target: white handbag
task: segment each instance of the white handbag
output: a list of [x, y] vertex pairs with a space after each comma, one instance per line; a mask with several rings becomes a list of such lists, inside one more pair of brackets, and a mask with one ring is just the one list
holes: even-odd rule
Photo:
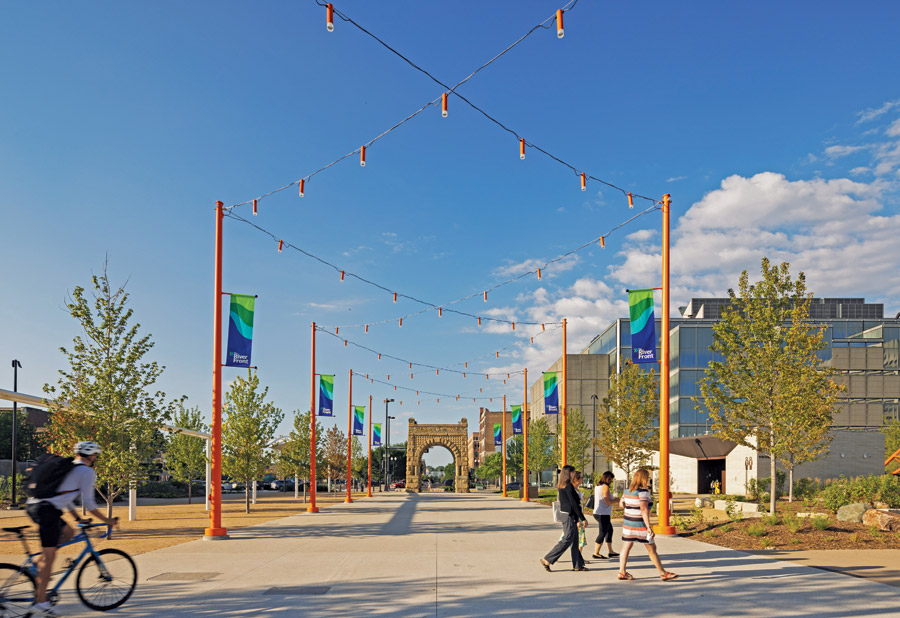
[[552, 503], [553, 521], [557, 523], [563, 523], [568, 516], [568, 513], [562, 512], [560, 502], [561, 501], [557, 500]]

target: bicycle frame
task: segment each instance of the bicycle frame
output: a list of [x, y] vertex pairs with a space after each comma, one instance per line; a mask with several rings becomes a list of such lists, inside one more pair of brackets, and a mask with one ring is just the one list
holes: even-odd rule
[[[87, 529], [106, 525], [108, 531], [99, 538], [103, 539], [108, 538], [113, 528], [105, 524], [76, 524], [80, 530], [71, 540], [58, 546], [58, 549], [64, 547], [78, 543], [84, 542], [85, 546], [77, 558], [70, 560], [61, 577], [52, 588], [48, 588], [48, 595], [57, 595], [60, 588], [81, 563], [86, 556], [91, 555], [95, 558], [103, 573], [107, 576], [106, 568], [97, 552], [93, 547], [90, 538], [87, 534]], [[27, 556], [21, 567], [26, 569], [36, 577], [38, 569], [36, 559], [43, 552], [29, 553], [27, 549], [27, 544], [24, 537], [20, 537], [25, 544]]]

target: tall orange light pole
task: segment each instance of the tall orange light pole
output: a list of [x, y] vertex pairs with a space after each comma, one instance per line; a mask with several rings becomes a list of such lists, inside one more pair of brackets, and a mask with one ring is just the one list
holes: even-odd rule
[[567, 360], [567, 320], [563, 317], [562, 324], [562, 347], [561, 370], [561, 377], [559, 386], [562, 421], [561, 429], [562, 435], [561, 460], [560, 469], [567, 464]]
[[368, 474], [367, 497], [372, 497], [372, 394], [369, 397], [369, 422], [368, 445]]
[[352, 503], [351, 488], [351, 462], [353, 417], [352, 390], [353, 369], [349, 369], [348, 394], [348, 432], [347, 455], [347, 470], [345, 503]]
[[503, 398], [503, 409], [501, 419], [501, 438], [502, 442], [501, 444], [502, 466], [502, 497], [507, 497], [506, 468], [506, 439], [505, 426], [506, 404], [506, 396], [504, 393]]
[[528, 425], [529, 421], [528, 408], [528, 388], [527, 367], [524, 370], [524, 395], [522, 411], [523, 419], [523, 442], [524, 446], [523, 457], [523, 480], [524, 490], [522, 494], [522, 501], [529, 502], [528, 461]]
[[670, 194], [665, 194], [663, 198], [662, 253], [662, 305], [661, 328], [662, 334], [660, 388], [660, 449], [659, 462], [660, 466], [658, 521], [655, 531], [660, 534], [669, 535], [675, 534], [675, 528], [669, 524], [670, 515], [669, 508], [670, 493], [669, 482], [669, 303], [669, 258]]
[[316, 328], [316, 323], [312, 321], [311, 336], [311, 395], [310, 418], [311, 425], [310, 442], [310, 503], [307, 509], [307, 513], [315, 513], [319, 512], [316, 506], [316, 463], [315, 459], [316, 449], [316, 423], [317, 419], [316, 410], [316, 355], [315, 350]]
[[203, 539], [227, 539], [227, 529], [221, 526], [221, 466], [222, 426], [221, 412], [222, 402], [222, 382], [221, 378], [222, 352], [222, 270], [223, 235], [222, 226], [224, 215], [222, 201], [216, 201], [216, 220], [214, 270], [214, 368], [212, 398], [211, 482], [210, 493], [210, 527], [205, 529]]

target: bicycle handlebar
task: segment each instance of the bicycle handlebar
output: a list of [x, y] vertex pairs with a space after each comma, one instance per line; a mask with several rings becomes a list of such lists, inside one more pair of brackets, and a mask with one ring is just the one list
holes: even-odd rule
[[[96, 527], [101, 527], [105, 526], [108, 530], [98, 538], [103, 539], [107, 539], [111, 538], [112, 528], [113, 530], [113, 525], [104, 523], [93, 523], [90, 518], [86, 518], [83, 520], [78, 522], [77, 525], [80, 529], [84, 529]], [[118, 517], [113, 519], [118, 523]]]

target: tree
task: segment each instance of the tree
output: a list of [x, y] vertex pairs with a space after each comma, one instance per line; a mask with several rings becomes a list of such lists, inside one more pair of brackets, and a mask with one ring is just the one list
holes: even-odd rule
[[578, 407], [570, 410], [567, 416], [567, 425], [566, 429], [567, 441], [567, 454], [570, 464], [582, 472], [586, 469], [587, 464], [591, 459], [591, 449], [593, 442], [592, 427], [587, 423], [585, 416]]
[[[200, 438], [183, 434], [179, 432], [171, 435], [166, 443], [165, 462], [166, 470], [177, 480], [188, 484], [188, 504], [192, 499], [192, 481], [204, 474], [207, 460], [205, 452], [205, 441]], [[202, 422], [200, 410], [196, 406], [190, 409], [180, 406], [174, 417], [175, 426], [184, 429], [202, 432], [208, 432], [209, 428]]]
[[[33, 425], [28, 421], [24, 412], [20, 410], [17, 415], [16, 461], [21, 462], [35, 460], [43, 454], [45, 450], [38, 439]], [[5, 411], [0, 414], [0, 458], [8, 458], [12, 452], [12, 411]]]
[[368, 452], [363, 449], [361, 441], [358, 436], [353, 436], [351, 440], [351, 469], [353, 476], [363, 483], [367, 482], [368, 476]]
[[347, 442], [345, 434], [335, 425], [328, 429], [323, 437], [324, 462], [330, 491], [332, 481], [336, 481], [344, 477], [346, 473]]
[[83, 333], [74, 338], [72, 351], [60, 347], [69, 367], [59, 371], [60, 377], [56, 386], [44, 384], [44, 391], [50, 400], [48, 406], [52, 414], [42, 441], [52, 452], [68, 455], [78, 441], [91, 440], [101, 445], [102, 455], [95, 464], [98, 491], [107, 504], [107, 516], [111, 517], [113, 500], [131, 484], [146, 475], [145, 463], [153, 454], [156, 431], [162, 422], [169, 419], [178, 402], [166, 402], [166, 393], [150, 390], [166, 368], [144, 358], [154, 346], [150, 334], [140, 336], [140, 324], [130, 324], [134, 311], [126, 306], [129, 296], [122, 287], [112, 291], [105, 264], [103, 274], [92, 276], [93, 298], [87, 298], [85, 288], [77, 286], [65, 305], [70, 314], [77, 321]]
[[656, 434], [654, 428], [657, 417], [658, 386], [653, 370], [645, 371], [637, 364], [627, 363], [621, 373], [610, 376], [610, 387], [597, 412], [597, 431], [596, 446], [607, 459], [625, 472], [626, 480], [630, 481], [632, 471], [646, 463], [655, 447]]
[[517, 434], [508, 439], [506, 445], [507, 473], [509, 475], [517, 476], [519, 472], [523, 470], [524, 454], [524, 438], [522, 434]]
[[271, 462], [271, 452], [268, 446], [273, 439], [278, 426], [284, 417], [282, 411], [270, 402], [265, 401], [268, 391], [268, 386], [260, 391], [259, 378], [253, 370], [248, 369], [248, 375], [246, 379], [240, 376], [234, 381], [226, 395], [225, 400], [222, 436], [223, 472], [233, 478], [243, 480], [245, 487], [245, 512], [249, 513], [251, 483], [262, 476]]
[[[311, 427], [309, 411], [295, 410], [293, 428], [276, 461], [277, 470], [285, 476], [292, 474], [295, 478], [295, 497], [297, 497], [298, 487], [296, 479], [303, 478], [309, 480], [310, 470], [310, 437]], [[317, 440], [316, 449], [316, 462], [322, 461], [323, 455], [321, 440]], [[321, 424], [317, 418], [316, 425], [316, 436], [321, 436], [323, 432]], [[303, 500], [306, 501], [306, 489], [304, 485], [304, 493]], [[321, 474], [321, 469], [317, 469], [317, 475]]]
[[[746, 269], [740, 276], [738, 294], [729, 289], [731, 304], [723, 312], [723, 319], [714, 325], [712, 351], [722, 359], [711, 362], [700, 384], [700, 396], [694, 401], [704, 405], [712, 420], [713, 430], [720, 436], [770, 456], [770, 479], [776, 479], [776, 458], [783, 456], [794, 459], [815, 456], [824, 431], [830, 426], [834, 399], [839, 388], [830, 378], [833, 370], [821, 366], [816, 353], [826, 346], [823, 335], [824, 326], [814, 326], [809, 321], [809, 303], [812, 295], [807, 292], [804, 272], [792, 281], [788, 262], [772, 267], [766, 257], [761, 263], [762, 279], [751, 286]], [[770, 513], [775, 513], [777, 495], [774, 489], [770, 493]]]
[[542, 471], [553, 467], [556, 461], [554, 451], [555, 436], [551, 430], [546, 417], [542, 416], [536, 420], [529, 421], [528, 436], [528, 470], [535, 472], [539, 483]]
[[479, 465], [475, 472], [477, 478], [484, 479], [492, 479], [500, 477], [502, 473], [502, 456], [500, 452], [495, 452], [486, 456], [485, 460]]

